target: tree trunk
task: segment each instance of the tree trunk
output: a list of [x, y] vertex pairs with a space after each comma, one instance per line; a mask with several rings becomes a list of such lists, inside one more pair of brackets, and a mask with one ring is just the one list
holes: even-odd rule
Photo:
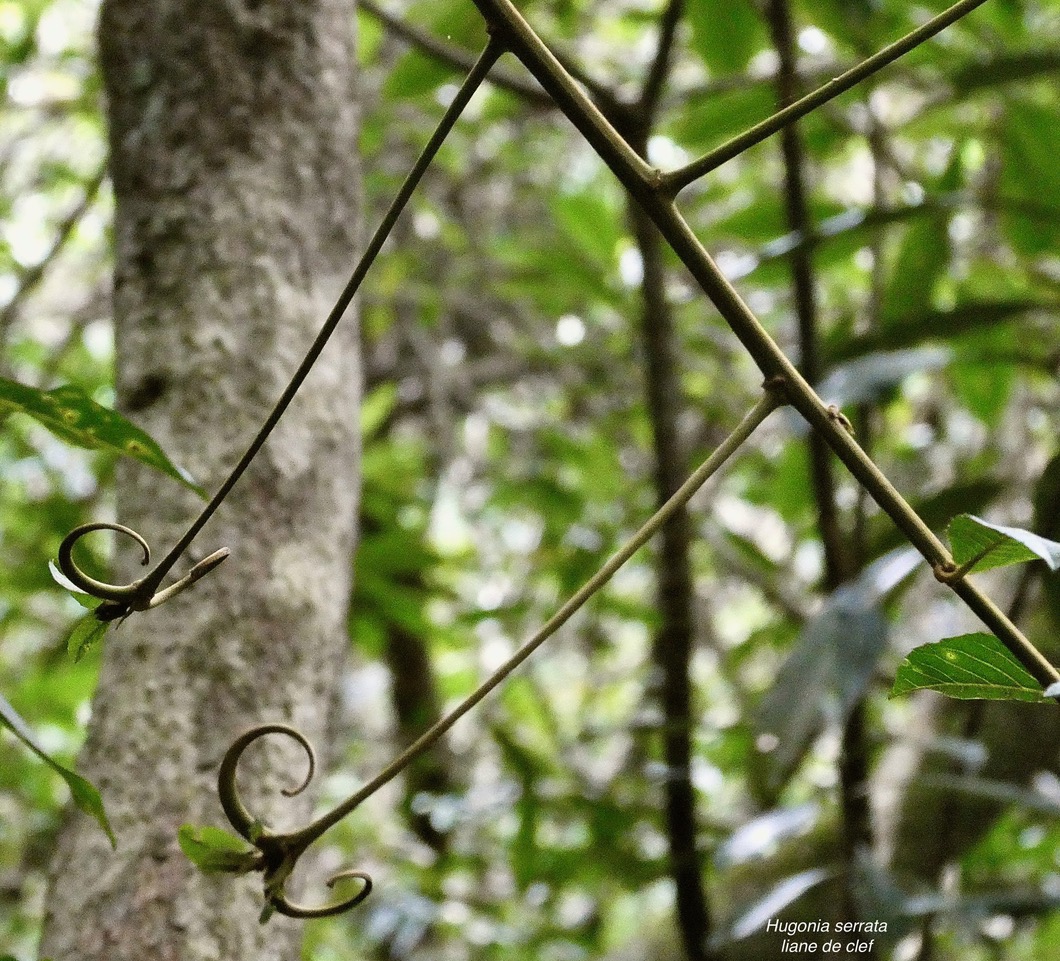
[[[115, 321], [119, 405], [210, 490], [215, 489], [261, 423], [325, 315], [353, 261], [358, 208], [352, 0], [104, 0], [100, 24], [102, 64], [108, 97], [116, 221]], [[197, 557], [224, 545], [233, 551], [228, 561], [179, 597], [110, 633], [81, 768], [102, 790], [119, 842], [113, 853], [92, 821], [73, 816], [60, 835], [41, 955], [60, 961], [157, 961], [289, 959], [297, 955], [298, 925], [280, 917], [260, 927], [261, 877], [203, 876], [180, 853], [175, 836], [182, 822], [224, 824], [214, 788], [218, 764], [229, 742], [246, 727], [265, 720], [290, 722], [321, 744], [346, 642], [345, 627], [357, 514], [359, 374], [356, 329], [347, 318], [271, 439], [191, 549]], [[162, 475], [124, 464], [118, 474], [118, 517], [164, 553], [202, 504]], [[251, 804], [276, 826], [301, 824], [309, 810], [306, 796], [280, 803], [279, 789], [300, 783], [306, 762], [291, 746], [271, 740], [254, 748], [241, 784]], [[120, 572], [134, 576], [131, 546], [119, 540]]]

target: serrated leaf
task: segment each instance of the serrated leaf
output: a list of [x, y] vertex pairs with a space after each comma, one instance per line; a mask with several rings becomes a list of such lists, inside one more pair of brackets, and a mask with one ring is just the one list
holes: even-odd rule
[[103, 639], [109, 626], [109, 622], [100, 621], [94, 612], [90, 612], [76, 621], [68, 636], [67, 643], [67, 652], [76, 664], [87, 654], [89, 650]]
[[960, 567], [970, 563], [969, 571], [980, 571], [1042, 559], [1054, 571], [1060, 568], [1060, 544], [1023, 529], [994, 524], [972, 515], [963, 514], [953, 519], [948, 530], [954, 560]]
[[0, 415], [17, 412], [29, 416], [67, 443], [90, 450], [105, 450], [134, 459], [175, 479], [205, 498], [205, 493], [184, 470], [175, 465], [151, 437], [115, 411], [98, 404], [79, 388], [68, 384], [48, 391], [43, 391], [0, 377]]
[[105, 832], [112, 846], [116, 848], [116, 839], [108, 820], [101, 797], [97, 789], [88, 781], [57, 762], [39, 746], [29, 726], [7, 701], [0, 695], [0, 725], [9, 729], [20, 741], [63, 778], [70, 790], [76, 806], [83, 812], [94, 818]]
[[216, 827], [185, 824], [178, 830], [178, 843], [185, 856], [204, 872], [246, 873], [256, 868], [258, 861], [258, 852], [241, 838]]
[[891, 693], [892, 697], [916, 690], [933, 690], [953, 698], [1042, 702], [1044, 698], [1042, 686], [992, 634], [975, 633], [960, 636], [921, 646], [912, 651], [899, 668]]

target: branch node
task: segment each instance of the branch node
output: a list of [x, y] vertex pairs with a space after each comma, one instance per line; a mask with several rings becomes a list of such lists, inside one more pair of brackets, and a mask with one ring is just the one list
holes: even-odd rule
[[855, 431], [851, 422], [837, 405], [831, 404], [826, 407], [827, 415], [831, 421], [844, 429], [851, 437], [855, 437]]
[[933, 565], [932, 570], [937, 581], [943, 584], [951, 585], [961, 580], [967, 572], [964, 568], [958, 566], [952, 561], [944, 561]]
[[112, 530], [134, 539], [143, 551], [141, 563], [145, 566], [150, 563], [151, 555], [147, 542], [138, 532], [124, 525], [110, 522], [95, 522], [76, 527], [66, 535], [59, 547], [57, 565], [62, 574], [79, 590], [104, 602], [97, 610], [103, 613], [101, 620], [123, 618], [133, 611], [147, 610], [158, 606], [181, 592], [221, 563], [230, 555], [226, 548], [216, 551], [192, 567], [187, 574], [163, 590], [156, 590], [173, 563], [168, 556], [148, 574], [128, 584], [111, 584], [90, 577], [77, 564], [73, 557], [74, 545], [84, 536], [96, 530]]
[[260, 822], [252, 816], [239, 795], [236, 774], [240, 759], [248, 747], [258, 739], [271, 734], [283, 735], [295, 741], [306, 752], [308, 763], [307, 773], [297, 788], [281, 790], [284, 796], [292, 797], [302, 792], [308, 785], [315, 771], [315, 753], [309, 740], [298, 730], [285, 724], [271, 723], [252, 728], [236, 739], [226, 752], [218, 774], [218, 793], [222, 808], [232, 827], [260, 852], [266, 905], [262, 915], [263, 920], [274, 912], [290, 917], [308, 919], [338, 915], [357, 905], [369, 895], [373, 881], [368, 873], [357, 870], [344, 870], [332, 876], [327, 882], [329, 889], [343, 879], [359, 879], [362, 883], [356, 894], [317, 906], [306, 906], [288, 900], [284, 886], [300, 858], [312, 843], [327, 830], [328, 825], [317, 822], [302, 831], [280, 834], [263, 831]]
[[763, 390], [774, 397], [778, 403], [788, 403], [790, 383], [788, 378], [783, 374], [775, 374], [768, 377], [763, 381], [762, 386]]

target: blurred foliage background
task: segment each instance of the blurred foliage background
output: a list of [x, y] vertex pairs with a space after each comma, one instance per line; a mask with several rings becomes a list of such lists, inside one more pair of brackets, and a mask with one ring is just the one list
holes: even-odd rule
[[[766, 917], [830, 917], [838, 902], [889, 923], [878, 958], [1045, 958], [1060, 950], [1060, 728], [1044, 706], [947, 704], [935, 695], [887, 699], [896, 664], [914, 645], [977, 627], [841, 470], [834, 471], [835, 528], [844, 558], [839, 578], [829, 570], [805, 429], [785, 414], [770, 421], [690, 510], [692, 754], [688, 775], [663, 762], [656, 549], [643, 551], [592, 604], [439, 749], [328, 837], [314, 871], [353, 862], [374, 872], [378, 891], [354, 915], [309, 925], [306, 959], [680, 958], [661, 798], [668, 779], [688, 777], [696, 808], [695, 835], [720, 958], [770, 957], [779, 949], [760, 932]], [[669, 255], [653, 270], [622, 190], [514, 60], [502, 61], [500, 82], [477, 94], [373, 272], [360, 305], [366, 378], [362, 522], [343, 709], [326, 796], [341, 798], [503, 659], [649, 515], [656, 500], [658, 412], [644, 400], [650, 348], [639, 332], [647, 283], [665, 300], [674, 328], [669, 414], [682, 469], [689, 472], [752, 403], [761, 378], [716, 314]], [[1060, 288], [1060, 2], [992, 0], [936, 39], [800, 123], [806, 223], [791, 229], [790, 173], [775, 137], [684, 191], [679, 202], [705, 244], [778, 341], [796, 358], [806, 345], [797, 323], [792, 267], [810, 270], [821, 395], [842, 407], [877, 462], [938, 532], [960, 511], [1060, 535], [1057, 451]], [[110, 404], [109, 190], [91, 0], [4, 0], [0, 15], [0, 376], [43, 389], [70, 382]], [[71, 526], [113, 515], [112, 459], [66, 446], [29, 420], [14, 414], [0, 423], [0, 690], [58, 757], [73, 761], [82, 736], [99, 656], [68, 662], [64, 638], [80, 609], [51, 581], [46, 564]], [[467, 0], [394, 1], [359, 13], [367, 222], [375, 224], [486, 34]], [[671, 73], [644, 145], [653, 164], [678, 167], [777, 109], [780, 71], [768, 6], [751, 0], [691, 0], [678, 28]], [[28, 959], [35, 949], [50, 850], [67, 795], [61, 779], [0, 734], [0, 949]], [[661, 5], [653, 0], [529, 0], [520, 6], [544, 36], [584, 72], [603, 107], [634, 101], [654, 55]], [[821, 83], [943, 8], [937, 0], [818, 0], [791, 5], [800, 85]], [[981, 578], [1037, 644], [1056, 656], [1060, 587], [1032, 567]]]

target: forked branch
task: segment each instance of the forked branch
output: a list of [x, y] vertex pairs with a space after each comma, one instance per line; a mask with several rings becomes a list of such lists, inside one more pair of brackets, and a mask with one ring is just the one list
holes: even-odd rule
[[662, 179], [666, 190], [671, 195], [675, 195], [683, 188], [831, 100], [837, 97], [923, 43], [985, 2], [987, 0], [961, 0], [892, 44], [741, 134], [729, 140], [692, 163], [665, 175]]
[[[963, 0], [875, 56], [688, 167], [665, 175], [651, 167], [598, 109], [569, 70], [561, 64], [509, 0], [473, 0], [490, 27], [491, 38], [369, 244], [348, 285], [291, 382], [241, 461], [182, 539], [153, 572], [131, 586], [109, 585], [91, 581], [78, 571], [83, 583], [117, 603], [149, 603], [162, 578], [239, 478], [282, 415], [334, 330], [426, 167], [479, 84], [504, 48], [514, 53], [594, 149], [654, 223], [766, 376], [765, 394], [733, 432], [631, 539], [520, 648], [448, 715], [438, 721], [357, 792], [298, 832], [275, 834], [251, 814], [237, 793], [236, 772], [241, 755], [256, 739], [275, 732], [295, 739], [306, 751], [311, 764], [305, 782], [291, 793], [302, 791], [313, 772], [313, 751], [304, 735], [285, 725], [271, 723], [245, 732], [226, 753], [219, 776], [220, 801], [232, 825], [258, 852], [251, 869], [264, 871], [266, 908], [296, 917], [321, 917], [345, 911], [366, 897], [372, 882], [363, 871], [347, 871], [334, 876], [328, 884], [352, 877], [363, 881], [353, 896], [314, 908], [289, 902], [283, 888], [299, 858], [312, 843], [400, 773], [488, 695], [579, 610], [649, 538], [677, 512], [780, 402], [790, 403], [823, 438], [856, 479], [935, 569], [950, 570], [954, 565], [949, 552], [854, 439], [843, 413], [825, 405], [720, 271], [674, 204], [674, 196], [684, 185], [840, 93], [941, 30], [986, 0]], [[1045, 687], [1060, 679], [1060, 674], [992, 602], [964, 577], [948, 584]], [[663, 68], [681, 6], [676, 2], [671, 5], [661, 44]], [[146, 544], [132, 530], [120, 529], [138, 540], [146, 552]]]
[[[541, 84], [633, 197], [639, 201], [670, 245], [758, 365], [763, 374], [784, 384], [788, 400], [814, 429], [820, 431], [835, 454], [933, 567], [952, 564], [951, 554], [803, 378], [716, 265], [672, 200], [673, 184], [636, 154], [566, 72], [510, 0], [473, 0], [485, 19]], [[950, 586], [1044, 687], [1060, 680], [1060, 673], [986, 595], [965, 579]], [[886, 50], [891, 61], [985, 1], [964, 0]], [[873, 72], [864, 64], [884, 65], [879, 55], [852, 71], [856, 76], [849, 85]], [[782, 122], [773, 121], [771, 132], [803, 114], [787, 111]]]

